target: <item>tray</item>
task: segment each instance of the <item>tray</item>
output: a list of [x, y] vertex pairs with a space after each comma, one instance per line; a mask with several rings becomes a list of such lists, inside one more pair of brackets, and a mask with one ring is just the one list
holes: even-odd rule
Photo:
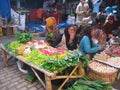
[[103, 63], [116, 68], [119, 69], [120, 69], [120, 66], [113, 65], [112, 63], [101, 60], [95, 59], [93, 59], [99, 62]]

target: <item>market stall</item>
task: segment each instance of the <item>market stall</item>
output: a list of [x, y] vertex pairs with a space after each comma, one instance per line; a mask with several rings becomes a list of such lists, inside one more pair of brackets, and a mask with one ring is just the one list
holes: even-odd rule
[[[23, 62], [29, 66], [29, 65], [36, 76], [41, 83], [44, 86], [45, 89], [47, 89], [47, 90], [53, 90], [53, 87], [52, 87], [53, 85], [52, 85], [52, 82], [51, 82], [52, 80], [56, 80], [56, 79], [64, 79], [64, 82], [58, 87], [58, 90], [61, 90], [68, 80], [72, 78], [79, 78], [84, 76], [84, 73], [81, 72], [83, 71], [83, 68], [82, 68], [82, 63], [80, 63], [80, 60], [77, 60], [77, 62], [74, 62], [72, 61], [72, 58], [69, 58], [67, 57], [68, 59], [66, 59], [66, 61], [64, 61], [64, 66], [61, 66], [61, 67], [59, 65], [56, 64], [57, 66], [56, 67], [58, 67], [58, 69], [57, 68], [55, 69], [53, 68], [53, 69], [49, 70], [50, 68], [48, 67], [48, 70], [45, 68], [44, 67], [46, 67], [46, 66], [44, 66], [44, 65], [47, 65], [46, 63], [48, 63], [49, 65], [48, 66], [50, 66], [50, 63], [48, 63], [49, 61], [47, 62], [47, 60], [46, 60], [46, 63], [45, 64], [43, 63], [42, 62], [45, 62], [43, 61], [41, 62], [41, 61], [39, 61], [40, 63], [39, 62], [40, 66], [38, 64], [37, 60], [36, 60], [35, 59], [33, 60], [33, 58], [39, 57], [40, 59], [42, 60], [42, 58], [40, 58], [40, 57], [42, 57], [42, 56], [38, 56], [40, 54], [38, 53], [39, 52], [38, 49], [41, 51], [45, 52], [46, 49], [41, 49], [45, 47], [45, 48], [48, 48], [49, 47], [50, 50], [55, 52], [55, 50], [57, 50], [57, 54], [56, 55], [59, 55], [59, 52], [61, 53], [61, 55], [63, 55], [62, 51], [54, 48], [51, 48], [52, 47], [46, 46], [46, 44], [42, 42], [34, 40], [27, 42], [27, 44], [25, 43], [25, 45], [28, 45], [29, 44], [29, 45], [31, 44], [31, 45], [33, 45], [32, 43], [34, 43], [34, 45], [38, 45], [39, 48], [32, 50], [31, 53], [27, 54], [26, 56], [24, 56], [21, 54], [21, 51], [22, 51], [24, 45], [20, 43], [21, 42], [13, 41], [13, 42], [8, 43], [4, 45], [3, 44], [1, 45], [2, 55], [3, 56], [3, 59], [5, 66], [8, 66], [9, 60], [11, 60], [12, 57], [13, 57]], [[59, 75], [59, 71], [61, 71], [67, 68], [66, 67], [73, 66], [73, 68], [71, 72], [69, 72], [69, 74]], [[44, 74], [45, 77], [45, 82], [41, 79], [41, 77], [38, 75], [38, 73], [36, 72], [36, 70]], [[60, 63], [60, 65], [62, 65], [63, 62], [62, 62], [62, 60], [54, 60], [54, 62], [59, 62]], [[16, 46], [19, 47], [19, 49], [17, 48], [18, 51], [18, 54], [15, 53], [15, 48], [16, 48]], [[79, 56], [78, 57], [76, 57], [76, 59], [74, 58], [74, 61], [79, 58], [78, 57], [82, 56], [79, 54]], [[37, 53], [36, 55], [36, 57], [30, 56], [34, 54]], [[70, 52], [72, 56], [73, 55], [74, 56], [73, 52]], [[48, 58], [48, 55], [45, 55], [47, 59]], [[55, 63], [52, 62], [51, 65]], [[78, 54], [75, 51], [74, 53]], [[59, 56], [60, 59], [62, 56]], [[10, 50], [11, 47], [13, 48]], [[8, 48], [5, 47], [8, 46]], [[57, 58], [54, 56], [54, 58]], [[26, 54], [25, 52], [23, 53]], [[68, 63], [67, 60], [69, 61]], [[15, 44], [13, 45], [13, 43]], [[37, 43], [39, 43], [39, 45]], [[43, 53], [42, 55], [44, 55]], [[69, 61], [70, 59], [71, 61]], [[36, 61], [35, 63], [34, 61]], [[69, 62], [71, 62], [70, 64]], [[29, 57], [29, 60], [28, 60]], [[32, 60], [32, 61], [29, 61]], [[32, 52], [33, 51], [33, 53]], [[72, 57], [70, 56], [70, 57]], [[53, 61], [51, 60], [51, 61]], [[44, 44], [44, 45], [43, 45]], [[13, 45], [13, 46], [12, 45]], [[28, 50], [28, 49], [27, 49]], [[25, 51], [25, 50], [24, 51]], [[40, 52], [41, 53], [41, 52]], [[67, 52], [68, 53], [68, 52]], [[55, 54], [55, 53], [54, 54]], [[58, 56], [57, 56], [58, 57]], [[32, 58], [31, 57], [32, 57]], [[69, 60], [68, 59], [69, 59]], [[73, 64], [74, 63], [74, 64]], [[43, 65], [43, 66], [42, 66]], [[67, 66], [68, 65], [68, 66]], [[52, 68], [52, 67], [51, 68]]]
[[[110, 82], [112, 84], [115, 82], [117, 77], [119, 77], [120, 61], [120, 50], [119, 41], [118, 43], [110, 45], [110, 47], [109, 45], [107, 49], [106, 47], [106, 50], [100, 53], [95, 54], [93, 59], [88, 63], [89, 73], [88, 71], [88, 76], [94, 80], [101, 79], [106, 82]], [[95, 67], [97, 68], [94, 68]]]

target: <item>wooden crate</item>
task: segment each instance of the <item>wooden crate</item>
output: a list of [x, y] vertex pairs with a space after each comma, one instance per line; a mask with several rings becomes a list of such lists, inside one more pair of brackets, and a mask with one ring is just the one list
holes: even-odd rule
[[13, 27], [5, 27], [7, 28], [2, 28], [3, 30], [3, 35], [7, 36], [12, 35], [13, 35]]

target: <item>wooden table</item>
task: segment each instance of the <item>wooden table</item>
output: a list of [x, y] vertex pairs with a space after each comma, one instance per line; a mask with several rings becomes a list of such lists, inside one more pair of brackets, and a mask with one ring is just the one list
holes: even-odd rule
[[[71, 71], [69, 75], [58, 75], [58, 72], [57, 71], [51, 72], [46, 71], [46, 70], [35, 65], [26, 61], [25, 59], [20, 56], [16, 56], [14, 55], [10, 52], [2, 45], [1, 46], [2, 55], [5, 66], [8, 66], [8, 61], [13, 57], [21, 61], [30, 66], [32, 70], [38, 79], [46, 90], [54, 90], [52, 86], [52, 81], [51, 83], [52, 80], [61, 79], [65, 79], [63, 83], [59, 86], [57, 90], [62, 90], [63, 87], [67, 81], [71, 78], [78, 78], [83, 77], [83, 73], [82, 75], [81, 72], [82, 67], [81, 63], [80, 63], [74, 67], [72, 71]], [[43, 82], [43, 81], [40, 77], [36, 71], [37, 70], [43, 73], [45, 77], [45, 82]], [[75, 72], [76, 74], [77, 75], [74, 74]]]

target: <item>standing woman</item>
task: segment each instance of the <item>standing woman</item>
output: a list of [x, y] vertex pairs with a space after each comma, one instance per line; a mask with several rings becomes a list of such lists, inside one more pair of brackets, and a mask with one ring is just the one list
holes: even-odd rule
[[87, 0], [80, 0], [80, 1], [76, 8], [76, 23], [78, 26], [83, 25], [84, 26], [86, 24], [83, 20], [83, 18], [88, 16], [89, 14], [89, 10], [90, 12], [89, 6]]
[[96, 44], [92, 41], [92, 37], [94, 37], [94, 28], [93, 27], [89, 25], [90, 26], [87, 26], [84, 30], [84, 35], [81, 40], [79, 44], [79, 49], [82, 53], [82, 54], [87, 56], [91, 59], [95, 53], [100, 52], [98, 51], [104, 50], [104, 47], [98, 44]]

